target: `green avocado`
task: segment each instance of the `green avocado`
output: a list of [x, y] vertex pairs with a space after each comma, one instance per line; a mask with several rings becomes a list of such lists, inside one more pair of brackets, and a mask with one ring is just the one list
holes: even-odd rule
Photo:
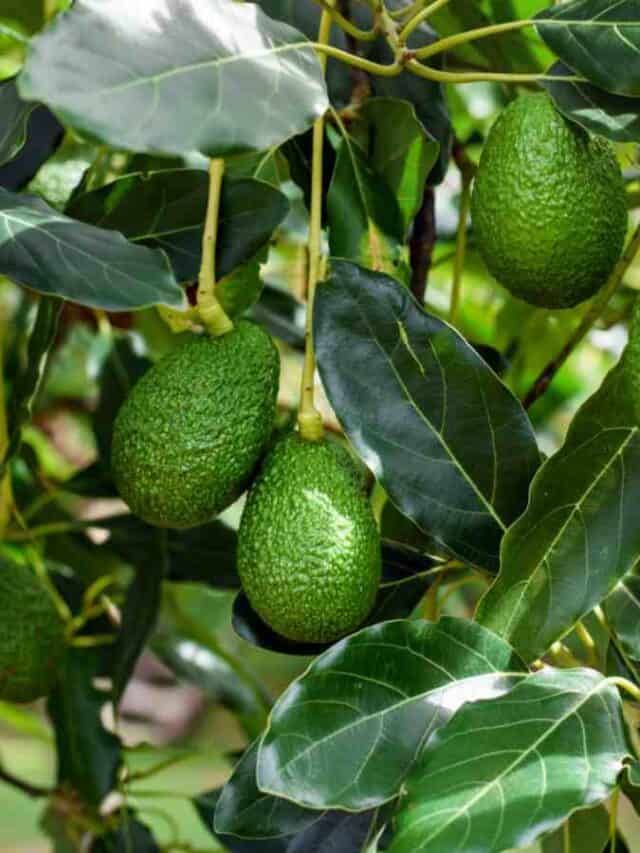
[[29, 567], [0, 557], [0, 700], [14, 702], [31, 702], [48, 695], [54, 686], [65, 650], [65, 626], [56, 608], [50, 592], [45, 585]]
[[119, 492], [134, 513], [152, 525], [170, 528], [188, 528], [206, 523], [235, 501], [246, 488], [272, 433], [279, 376], [279, 354], [271, 338], [257, 326], [241, 320], [232, 331], [221, 337], [192, 336], [179, 348], [162, 359], [139, 380], [119, 412], [114, 427], [111, 460], [113, 474]]
[[374, 603], [381, 576], [381, 550], [379, 533], [357, 469], [347, 450], [331, 441], [308, 442], [293, 433], [278, 441], [266, 460], [248, 498], [240, 526], [238, 546], [238, 569], [244, 590], [253, 608], [266, 623], [282, 636], [300, 642], [330, 642], [358, 628], [370, 612]]
[[473, 190], [472, 215], [476, 244], [493, 276], [515, 296], [535, 305], [550, 308], [569, 308], [587, 299], [603, 286], [621, 254], [627, 229], [627, 205], [621, 171], [611, 145], [602, 138], [592, 136], [560, 114], [547, 94], [521, 95], [505, 109], [492, 128], [482, 154]]

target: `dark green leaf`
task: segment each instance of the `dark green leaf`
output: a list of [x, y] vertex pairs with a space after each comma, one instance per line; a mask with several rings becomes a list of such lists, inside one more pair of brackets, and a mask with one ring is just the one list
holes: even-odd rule
[[31, 418], [34, 403], [42, 381], [51, 349], [55, 339], [62, 303], [58, 300], [43, 297], [39, 302], [33, 329], [30, 336], [27, 351], [26, 367], [23, 374], [18, 379], [11, 400], [11, 406], [9, 422], [9, 441], [4, 455], [0, 460], [0, 481], [8, 464], [18, 451], [21, 443], [22, 429]]
[[118, 828], [98, 838], [91, 849], [91, 853], [160, 853], [161, 849], [147, 826], [127, 812], [123, 817]]
[[252, 310], [252, 317], [271, 334], [297, 349], [304, 349], [304, 327], [305, 307], [289, 293], [268, 284], [264, 288], [259, 301]]
[[[566, 82], [550, 79], [543, 83], [553, 98], [558, 108], [565, 116], [591, 132], [602, 135], [616, 142], [640, 142], [640, 98], [631, 98], [612, 94], [586, 82]], [[571, 69], [559, 61], [547, 73], [553, 77], [565, 77], [571, 74]]]
[[640, 577], [629, 575], [620, 582], [605, 601], [603, 607], [609, 626], [614, 632], [626, 655], [636, 661], [640, 661]]
[[607, 596], [619, 580], [632, 569], [640, 552], [640, 531], [636, 490], [640, 482], [640, 429], [635, 426], [624, 371], [618, 368], [610, 373], [597, 393], [588, 400], [575, 416], [563, 447], [543, 465], [533, 481], [528, 509], [508, 531], [503, 543], [500, 575], [481, 602], [477, 616], [480, 622], [507, 639], [528, 662], [543, 653]]
[[[221, 520], [215, 520], [210, 523], [193, 529], [168, 531], [168, 557], [167, 578], [176, 581], [202, 583], [214, 588], [236, 589], [240, 586], [236, 568], [237, 533]], [[157, 540], [158, 529], [146, 524], [135, 516], [127, 515], [113, 520], [109, 526], [110, 532], [109, 547], [115, 549], [123, 558], [136, 565], [144, 563]], [[159, 558], [155, 563], [154, 570], [158, 571], [162, 566]]]
[[223, 788], [217, 802], [214, 821], [212, 825], [216, 833], [233, 835], [249, 840], [265, 840], [297, 835], [319, 819], [322, 813], [303, 808], [295, 803], [263, 793], [257, 788], [256, 775], [258, 748], [257, 740], [247, 750], [235, 768], [232, 777]]
[[46, 162], [58, 149], [64, 138], [64, 129], [53, 114], [46, 107], [36, 104], [29, 119], [26, 138], [24, 144], [13, 158], [0, 167], [0, 186], [13, 191], [23, 190]]
[[150, 360], [141, 352], [138, 339], [130, 335], [123, 335], [115, 338], [111, 350], [102, 364], [98, 377], [100, 395], [98, 404], [92, 418], [99, 454], [99, 464], [104, 471], [109, 469], [112, 436], [114, 420], [121, 406], [137, 380], [144, 374], [151, 364]]
[[579, 669], [564, 671], [544, 670], [522, 680], [507, 696], [467, 705], [428, 744], [407, 782], [407, 798], [398, 818], [398, 831], [389, 853], [450, 853], [453, 849], [472, 850], [476, 853], [498, 853], [508, 848], [526, 846], [542, 834], [560, 825], [575, 809], [603, 801], [613, 792], [627, 752], [619, 693], [597, 672]]
[[272, 20], [251, 5], [233, 4], [226, 0], [149, 0], [142, 6], [126, 5], [126, 26], [122, 25], [123, 4], [92, 0], [77, 0], [71, 11], [59, 16], [47, 30], [33, 40], [18, 86], [24, 99], [44, 101], [71, 125], [116, 146], [135, 151], [181, 154], [197, 151], [210, 156], [223, 156], [242, 151], [267, 149], [306, 129], [328, 106], [320, 65], [313, 49], [297, 30]]
[[529, 483], [540, 459], [530, 423], [518, 401], [455, 330], [422, 310], [406, 289], [390, 278], [341, 261], [333, 261], [331, 278], [318, 289], [315, 313], [315, 342], [320, 372], [331, 403], [354, 446], [402, 512], [459, 557], [490, 570], [497, 570], [500, 539], [509, 523], [526, 507]]
[[36, 196], [16, 195], [0, 188], [0, 273], [44, 294], [59, 296], [84, 305], [115, 311], [129, 310], [159, 303], [181, 306], [183, 298], [164, 253], [128, 243], [121, 234], [79, 223], [52, 209]]
[[367, 99], [358, 112], [369, 125], [369, 159], [372, 167], [394, 192], [403, 217], [405, 229], [409, 228], [422, 203], [426, 180], [437, 160], [440, 144], [428, 134], [418, 119], [413, 105], [408, 102], [392, 98], [379, 97]]
[[[289, 24], [301, 32], [311, 41], [315, 41], [317, 37], [322, 9], [314, 0], [258, 0], [257, 4], [272, 18]], [[353, 79], [349, 68], [340, 61], [329, 58], [327, 65], [327, 85], [332, 103], [337, 109], [350, 103]], [[344, 50], [348, 48], [347, 40], [343, 31], [338, 27], [332, 27], [330, 43], [334, 46]], [[352, 13], [358, 10], [352, 8]]]
[[97, 690], [93, 683], [94, 679], [103, 674], [101, 653], [99, 649], [72, 649], [68, 651], [59, 685], [48, 701], [48, 710], [55, 729], [58, 763], [58, 781], [72, 786], [89, 805], [97, 807], [116, 786], [118, 768], [120, 764], [120, 741], [104, 728], [101, 718], [102, 707], [109, 701], [108, 695]]
[[202, 796], [195, 801], [202, 818], [210, 829], [215, 826], [214, 832], [229, 850], [241, 853], [256, 851], [272, 853], [325, 853], [332, 851], [343, 853], [361, 853], [364, 844], [374, 826], [378, 824], [381, 816], [374, 812], [355, 814], [333, 811], [318, 812], [305, 809], [290, 802], [260, 792], [256, 784], [257, 742], [251, 745], [236, 767], [231, 778], [221, 791]]
[[[373, 94], [408, 101], [414, 106], [417, 116], [427, 133], [440, 144], [438, 159], [429, 177], [429, 183], [434, 186], [443, 180], [447, 170], [450, 153], [452, 130], [443, 89], [440, 84], [422, 79], [406, 71], [395, 77], [373, 76], [371, 80]], [[388, 63], [393, 60], [388, 45], [384, 39], [379, 39], [373, 45], [368, 57], [376, 61]], [[423, 24], [417, 36], [415, 46], [427, 44], [435, 39], [435, 33]]]
[[327, 198], [330, 250], [332, 255], [360, 263], [366, 267], [396, 275], [401, 274], [402, 252], [404, 237], [404, 225], [399, 205], [391, 190], [379, 175], [375, 173], [358, 143], [348, 136], [344, 136], [339, 146], [336, 163]]
[[168, 568], [167, 531], [156, 530], [152, 541], [143, 558], [136, 561], [134, 578], [128, 589], [124, 605], [121, 611], [121, 623], [116, 642], [110, 651], [110, 666], [114, 704], [119, 701], [132, 674], [139, 656], [156, 622], [161, 599], [162, 583]]
[[19, 96], [16, 84], [16, 78], [10, 78], [0, 83], [0, 150], [0, 165], [12, 159], [23, 146], [26, 140], [27, 128], [30, 115], [37, 105], [31, 102], [23, 101]]
[[[74, 198], [67, 211], [69, 215], [86, 223], [121, 232], [132, 242], [164, 250], [170, 259], [177, 279], [182, 282], [194, 280], [199, 272], [203, 231], [208, 195], [208, 177], [205, 171], [181, 169], [128, 175], [101, 188]], [[220, 280], [241, 264], [248, 262], [268, 240], [287, 214], [289, 205], [285, 196], [269, 184], [250, 178], [228, 178], [223, 183], [216, 256], [216, 274]]]
[[522, 668], [509, 646], [471, 622], [444, 617], [437, 625], [422, 621], [396, 621], [370, 627], [338, 643], [314, 661], [306, 672], [289, 687], [272, 710], [269, 726], [261, 742], [257, 776], [259, 789], [311, 808], [369, 809], [395, 797], [427, 739], [464, 703], [504, 693]]
[[564, 826], [542, 841], [542, 853], [568, 853], [572, 851], [588, 853], [602, 853], [606, 846], [609, 836], [609, 813], [603, 805], [599, 805], [594, 808], [578, 811], [569, 818], [567, 830]]
[[563, 62], [600, 88], [621, 95], [640, 96], [640, 7], [637, 0], [574, 0], [541, 11], [536, 17], [537, 29], [541, 37]]

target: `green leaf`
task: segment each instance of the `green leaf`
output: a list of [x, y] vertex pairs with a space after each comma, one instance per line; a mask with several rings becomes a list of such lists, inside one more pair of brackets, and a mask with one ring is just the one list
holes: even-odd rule
[[376, 806], [395, 797], [426, 741], [463, 703], [502, 694], [523, 669], [509, 647], [498, 638], [466, 620], [444, 618], [437, 624], [421, 621], [395, 621], [369, 627], [341, 641], [315, 660], [301, 677], [292, 683], [275, 705], [260, 747], [257, 777], [260, 790], [315, 809], [336, 808], [359, 811]]
[[475, 351], [452, 327], [423, 311], [406, 289], [390, 278], [342, 261], [333, 261], [331, 278], [318, 289], [315, 312], [315, 344], [320, 372], [331, 403], [353, 445], [403, 514], [462, 559], [490, 570], [497, 571], [500, 540], [507, 526], [525, 509], [530, 481], [540, 459], [531, 426], [520, 404]]
[[207, 812], [201, 803], [200, 812], [209, 827], [213, 826], [215, 833], [233, 851], [233, 839], [262, 844], [277, 845], [272, 849], [286, 853], [320, 853], [331, 850], [341, 853], [361, 853], [364, 844], [376, 825], [384, 824], [384, 815], [380, 815], [377, 810], [354, 814], [336, 811], [319, 812], [305, 809], [291, 802], [261, 792], [256, 785], [256, 766], [258, 746], [257, 740], [248, 749], [238, 763], [231, 778], [215, 799], [215, 807]]
[[216, 284], [216, 295], [226, 314], [234, 319], [247, 311], [259, 300], [263, 287], [263, 283], [260, 274], [260, 268], [261, 258], [266, 259], [266, 252], [264, 252], [234, 270], [226, 276], [218, 280]]
[[18, 85], [24, 99], [43, 101], [75, 128], [119, 147], [142, 152], [180, 154], [194, 152], [218, 157], [249, 150], [263, 150], [305, 130], [329, 106], [320, 65], [313, 49], [299, 31], [272, 20], [253, 5], [232, 3], [227, 0], [149, 0], [142, 6], [93, 0], [77, 0], [71, 11], [59, 16], [42, 34], [33, 39]]
[[371, 269], [401, 276], [404, 223], [398, 203], [391, 190], [371, 166], [365, 154], [355, 140], [345, 135], [339, 144], [337, 159], [327, 197], [327, 202], [330, 252], [333, 256], [351, 260]]
[[[162, 250], [167, 253], [179, 282], [187, 282], [197, 278], [201, 260], [201, 250], [208, 195], [208, 175], [202, 170], [179, 169], [128, 175], [101, 188], [74, 198], [67, 211], [69, 215], [89, 224], [122, 232], [131, 242]], [[251, 178], [228, 178], [223, 181], [216, 255], [216, 275], [222, 279], [240, 265], [251, 260], [269, 239], [288, 213], [289, 204], [284, 194], [265, 182]]]
[[636, 661], [640, 661], [640, 577], [628, 574], [615, 588], [609, 597], [605, 600], [603, 607], [609, 626], [614, 632], [626, 655]]
[[97, 838], [91, 849], [93, 853], [160, 853], [161, 849], [150, 830], [147, 826], [127, 812], [123, 817], [119, 827]]
[[563, 826], [542, 842], [542, 853], [570, 853], [574, 851], [578, 853], [602, 853], [609, 839], [609, 813], [603, 805], [599, 805], [594, 808], [578, 811], [569, 818], [567, 829]]
[[22, 438], [22, 429], [31, 419], [34, 402], [38, 394], [56, 334], [62, 305], [61, 301], [43, 297], [38, 304], [34, 326], [29, 338], [25, 370], [18, 378], [12, 395], [9, 422], [9, 438], [5, 453], [0, 459], [0, 478], [1, 480], [8, 464], [19, 450]]
[[[551, 79], [544, 81], [544, 85], [553, 98], [557, 107], [566, 117], [579, 124], [590, 132], [602, 135], [616, 142], [640, 142], [640, 98], [631, 98], [612, 94], [586, 82], [566, 82]], [[547, 72], [552, 78], [571, 75], [571, 69], [559, 61]]]
[[153, 639], [151, 646], [154, 652], [174, 674], [180, 680], [197, 686], [214, 702], [230, 709], [236, 716], [249, 737], [256, 737], [263, 729], [266, 719], [266, 711], [264, 703], [258, 700], [256, 694], [239, 677], [227, 660], [208, 647], [178, 632], [162, 627]]
[[537, 30], [542, 38], [562, 61], [601, 89], [621, 95], [640, 96], [640, 29], [638, 25], [640, 11], [637, 0], [574, 0], [542, 10], [536, 17]]
[[164, 254], [156, 250], [130, 244], [122, 235], [79, 223], [52, 209], [35, 196], [17, 195], [0, 188], [0, 273], [43, 294], [58, 296], [88, 306], [114, 311], [124, 311], [155, 304], [182, 305], [183, 297]]
[[366, 100], [358, 112], [369, 125], [369, 159], [372, 167], [394, 192], [403, 217], [405, 231], [409, 228], [422, 203], [426, 179], [437, 161], [440, 147], [439, 143], [428, 134], [418, 119], [413, 105], [408, 102], [393, 98], [376, 97]]
[[167, 537], [166, 531], [156, 530], [154, 538], [142, 559], [136, 561], [134, 578], [128, 589], [124, 605], [121, 610], [121, 623], [116, 641], [109, 655], [114, 703], [119, 701], [134, 670], [136, 663], [155, 624], [160, 606], [163, 580], [168, 568]]
[[212, 825], [216, 833], [234, 835], [244, 839], [264, 840], [296, 835], [318, 820], [323, 814], [302, 807], [292, 802], [263, 793], [257, 788], [256, 773], [259, 741], [255, 741], [246, 751], [234, 769], [233, 775], [223, 788], [217, 800], [214, 819]]
[[477, 620], [509, 641], [528, 662], [543, 653], [607, 596], [619, 580], [632, 569], [640, 553], [640, 529], [637, 512], [640, 481], [640, 429], [635, 426], [624, 371], [617, 367], [610, 373], [597, 393], [588, 400], [575, 416], [564, 444], [558, 452], [544, 463], [533, 481], [527, 510], [509, 530], [503, 541], [500, 575], [480, 603]]
[[0, 125], [2, 129], [0, 133], [0, 165], [12, 159], [22, 148], [26, 140], [29, 117], [38, 104], [24, 101], [19, 96], [15, 76], [0, 83]]
[[98, 807], [103, 800], [116, 786], [118, 768], [120, 764], [120, 741], [104, 728], [101, 718], [102, 707], [108, 702], [109, 696], [96, 690], [93, 680], [103, 673], [100, 649], [79, 649], [69, 648], [58, 686], [50, 698], [47, 707], [55, 729], [58, 763], [58, 781], [72, 786], [89, 805]]
[[598, 673], [588, 670], [555, 671], [548, 669], [527, 677], [505, 696], [464, 706], [427, 746], [407, 782], [407, 798], [398, 818], [398, 831], [389, 853], [449, 853], [453, 850], [472, 850], [476, 853], [493, 853], [530, 844], [540, 835], [560, 825], [575, 809], [601, 802], [613, 792], [627, 752], [619, 693]]

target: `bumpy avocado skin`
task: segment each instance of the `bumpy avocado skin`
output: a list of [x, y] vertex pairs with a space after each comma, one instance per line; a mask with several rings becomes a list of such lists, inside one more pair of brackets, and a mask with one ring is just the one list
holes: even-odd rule
[[21, 703], [31, 702], [49, 694], [54, 686], [65, 649], [64, 625], [58, 613], [48, 590], [30, 568], [0, 557], [0, 700]]
[[206, 523], [232, 503], [246, 488], [272, 433], [279, 376], [279, 354], [271, 338], [257, 326], [243, 321], [223, 337], [194, 336], [151, 368], [136, 385], [122, 407], [115, 422], [112, 446], [112, 470], [119, 492], [134, 513], [149, 523], [160, 527], [187, 528]]
[[357, 470], [348, 452], [332, 441], [309, 442], [292, 433], [278, 442], [265, 460], [260, 474], [249, 495], [239, 530], [238, 569], [244, 590], [252, 606], [264, 621], [282, 636], [301, 642], [330, 642], [356, 629], [371, 611], [380, 581], [381, 569], [380, 536]]
[[601, 138], [593, 137], [566, 119], [555, 109], [549, 95], [543, 94], [521, 95], [505, 109], [491, 130], [481, 157], [472, 197], [472, 216], [476, 243], [491, 273], [515, 296], [535, 305], [551, 308], [569, 308], [587, 299], [603, 286], [621, 254], [627, 228], [627, 209], [623, 179], [611, 145]]

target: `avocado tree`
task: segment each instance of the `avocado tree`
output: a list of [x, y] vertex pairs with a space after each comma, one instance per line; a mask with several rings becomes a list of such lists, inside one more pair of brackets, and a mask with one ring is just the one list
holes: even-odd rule
[[[490, 853], [515, 849], [592, 853], [640, 849], [640, 580], [640, 308], [634, 308], [640, 244], [640, 5], [634, 0], [272, 0], [20, 0], [0, 3], [0, 673], [0, 723], [50, 740], [57, 774], [46, 782], [5, 761], [0, 737], [0, 782], [38, 803], [42, 829], [57, 851], [146, 851]], [[206, 723], [195, 742], [174, 731], [170, 746], [140, 742], [127, 726], [127, 703], [146, 659], [232, 715], [233, 734]], [[182, 766], [189, 791], [160, 789], [164, 773]], [[208, 741], [216, 738], [216, 772], [206, 776]]]

